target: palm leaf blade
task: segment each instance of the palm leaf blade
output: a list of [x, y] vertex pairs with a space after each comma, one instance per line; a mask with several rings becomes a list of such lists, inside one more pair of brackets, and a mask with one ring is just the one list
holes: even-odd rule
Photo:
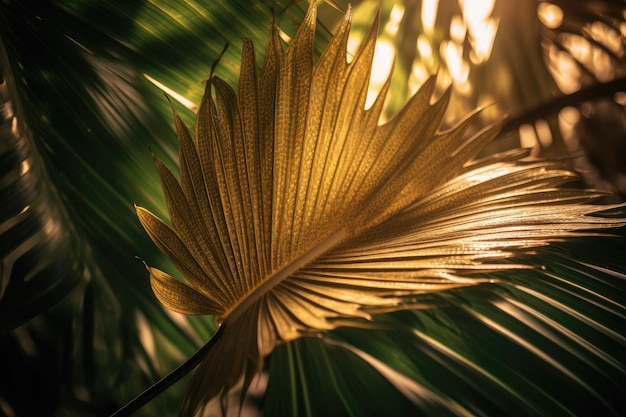
[[[286, 52], [269, 59], [270, 76], [264, 80], [276, 86], [275, 118], [259, 116], [262, 86], [254, 82], [254, 61], [250, 43], [244, 42], [243, 79], [237, 93], [218, 77], [211, 77], [197, 117], [196, 150], [205, 187], [195, 185], [183, 165], [183, 190], [158, 160], [174, 229], [139, 210], [140, 219], [155, 242], [180, 261], [190, 255], [208, 260], [209, 264], [188, 260], [194, 269], [190, 285], [202, 287], [219, 306], [226, 330], [195, 375], [183, 405], [186, 413], [194, 413], [215, 395], [224, 395], [243, 374], [245, 391], [264, 358], [277, 345], [311, 333], [347, 324], [345, 319], [369, 318], [371, 312], [406, 309], [417, 305], [409, 296], [486, 282], [473, 274], [524, 267], [501, 261], [517, 253], [592, 228], [606, 228], [624, 225], [620, 218], [592, 216], [608, 207], [578, 204], [598, 197], [596, 192], [556, 188], [572, 173], [556, 162], [528, 164], [517, 160], [525, 153], [508, 154], [487, 163], [464, 166], [497, 134], [497, 127], [485, 128], [463, 143], [463, 134], [472, 120], [472, 115], [449, 131], [438, 132], [449, 100], [448, 92], [430, 106], [433, 82], [427, 83], [395, 118], [378, 127], [379, 106], [363, 109], [365, 94], [356, 86], [368, 77], [374, 46], [374, 36], [368, 36], [352, 63], [343, 60], [349, 25], [347, 18], [316, 66], [312, 66], [316, 8], [313, 3]], [[195, 165], [194, 150], [185, 128], [178, 127], [182, 161]], [[209, 256], [202, 254], [193, 228], [204, 228], [198, 236], [218, 236], [215, 246], [203, 245]], [[190, 199], [204, 220], [188, 224], [185, 218]], [[226, 261], [226, 276], [214, 277], [218, 258]], [[260, 190], [272, 189], [271, 204], [264, 203]], [[346, 192], [353, 200], [344, 200], [340, 183], [350, 184]], [[228, 356], [237, 364], [229, 368], [222, 362]], [[259, 170], [271, 161], [271, 173]], [[153, 278], [152, 285], [158, 289], [163, 284]], [[350, 120], [337, 118], [347, 110]], [[245, 341], [234, 352], [235, 340]], [[168, 304], [181, 303], [177, 297]]]

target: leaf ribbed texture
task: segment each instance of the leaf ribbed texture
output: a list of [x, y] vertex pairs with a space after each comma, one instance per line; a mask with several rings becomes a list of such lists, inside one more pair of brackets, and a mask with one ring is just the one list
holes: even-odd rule
[[519, 150], [471, 163], [480, 149], [498, 133], [493, 125], [466, 140], [465, 131], [473, 116], [448, 131], [439, 130], [450, 96], [448, 91], [431, 105], [435, 79], [428, 80], [395, 118], [380, 126], [378, 122], [389, 85], [385, 85], [375, 103], [366, 111], [365, 101], [377, 30], [375, 23], [352, 62], [347, 63], [345, 51], [350, 27], [350, 13], [318, 61], [314, 65], [315, 5], [314, 1], [286, 51], [282, 51], [276, 28], [272, 28], [263, 68], [258, 75], [252, 42], [244, 40], [238, 92], [216, 76], [210, 78], [198, 112], [194, 139], [175, 113], [180, 152], [180, 181], [157, 159], [171, 221], [171, 227], [141, 207], [137, 209], [141, 223], [159, 248], [171, 258], [188, 282], [181, 281], [150, 267], [151, 284], [157, 297], [170, 309], [189, 314], [215, 314], [224, 319], [225, 331], [192, 378], [183, 407], [186, 413], [193, 414], [213, 397], [225, 393], [244, 375], [244, 389], [276, 345], [378, 312], [416, 307], [421, 294], [491, 281], [476, 274], [527, 266], [497, 261], [562, 238], [589, 234], [588, 230], [619, 226], [622, 220], [592, 215], [606, 207], [589, 204], [599, 193], [562, 187], [563, 183], [577, 176], [558, 162], [521, 161], [528, 154]]

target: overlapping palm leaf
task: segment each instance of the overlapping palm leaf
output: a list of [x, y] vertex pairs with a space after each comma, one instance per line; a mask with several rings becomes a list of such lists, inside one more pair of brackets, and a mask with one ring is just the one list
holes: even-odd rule
[[[0, 33], [17, 87], [12, 98], [22, 126], [33, 133], [31, 143], [40, 154], [24, 178], [36, 171], [53, 188], [70, 215], [75, 241], [63, 262], [90, 279], [65, 298], [59, 290], [33, 307], [38, 311], [56, 300], [62, 301], [51, 314], [43, 314], [0, 341], [1, 366], [0, 402], [3, 412], [34, 410], [85, 415], [105, 415], [182, 360], [212, 334], [211, 320], [184, 320], [165, 314], [152, 300], [137, 254], [167, 271], [174, 271], [156, 252], [134, 218], [131, 201], [137, 201], [165, 217], [165, 208], [146, 144], [172, 167], [175, 144], [168, 136], [168, 102], [145, 81], [144, 74], [197, 103], [204, 89], [199, 81], [208, 77], [210, 64], [228, 41], [231, 45], [216, 72], [230, 83], [236, 82], [242, 32], [255, 40], [257, 46], [265, 44], [273, 5], [277, 21], [288, 36], [303, 7], [299, 2], [198, 1], [100, 2], [76, 0], [48, 1], [10, 0], [0, 5]], [[520, 409], [532, 414], [626, 414], [620, 401], [626, 377], [621, 331], [624, 327], [623, 238], [585, 238], [558, 245], [561, 253], [539, 248], [533, 258], [515, 258], [515, 262], [546, 267], [481, 277], [497, 279], [499, 284], [460, 289], [417, 300], [440, 308], [373, 316], [385, 330], [338, 329], [325, 333], [324, 339], [301, 339], [278, 347], [269, 359], [271, 376], [263, 408], [265, 415], [346, 415], [416, 413], [442, 415], [470, 410], [477, 414], [503, 414]], [[509, 62], [528, 63], [527, 49], [540, 42], [529, 20], [521, 25], [516, 7], [516, 18], [506, 28], [523, 28], [523, 33], [504, 42]], [[512, 74], [516, 90], [537, 98], [538, 89], [525, 65], [504, 66], [497, 74]], [[173, 388], [144, 410], [142, 415], [171, 414], [177, 408], [183, 391]], [[497, 101], [507, 108], [517, 106], [506, 98], [511, 89], [489, 77], [484, 87], [498, 86]], [[39, 274], [48, 281], [73, 285], [75, 270], [69, 275]], [[29, 316], [20, 313], [2, 321], [12, 327]], [[18, 243], [2, 235], [2, 249], [11, 251]], [[423, 386], [434, 401], [414, 401]], [[59, 211], [41, 199], [34, 204], [53, 212]], [[323, 31], [316, 39], [317, 50], [326, 43]], [[35, 271], [38, 259], [29, 258], [28, 267]], [[406, 97], [392, 86], [389, 95]], [[191, 112], [181, 111], [181, 118], [189, 122]], [[368, 26], [372, 17], [367, 13], [361, 25]], [[21, 294], [36, 301], [39, 293]], [[50, 381], [34, 386], [31, 381]]]
[[[267, 22], [272, 21], [271, 3], [257, 4], [250, 8], [247, 1], [213, 5], [202, 2], [114, 3], [71, 1], [8, 1], [0, 7], [0, 35], [3, 46], [3, 88], [9, 87], [11, 105], [19, 123], [8, 122], [2, 133], [24, 132], [18, 147], [2, 149], [17, 150], [2, 160], [3, 185], [10, 185], [2, 199], [2, 244], [3, 282], [9, 277], [11, 287], [0, 302], [2, 332], [9, 331], [34, 315], [40, 315], [14, 332], [2, 334], [2, 350], [0, 402], [19, 414], [36, 414], [56, 408], [70, 414], [106, 414], [193, 352], [195, 346], [214, 332], [212, 320], [179, 321], [156, 304], [146, 280], [134, 279], [145, 271], [135, 255], [165, 262], [136, 221], [132, 201], [160, 203], [159, 182], [148, 147], [164, 157], [175, 154], [174, 144], [159, 134], [172, 130], [167, 117], [169, 110], [162, 93], [145, 79], [144, 72], [190, 97], [201, 98], [201, 87], [202, 71], [229, 39], [234, 42], [225, 58], [237, 55], [238, 26], [246, 27], [250, 36], [266, 37]], [[179, 67], [162, 57], [178, 53], [198, 38], [204, 39], [202, 50], [176, 57]], [[156, 400], [152, 410], [176, 410], [178, 405], [162, 397]], [[30, 384], [41, 372], [56, 382], [38, 389]], [[286, 27], [299, 6], [283, 13]], [[230, 25], [216, 25], [222, 15], [229, 15]], [[223, 66], [217, 71], [225, 77], [234, 72]], [[14, 157], [29, 158], [16, 170], [10, 165], [22, 163]], [[15, 214], [20, 222], [4, 221]], [[190, 12], [205, 8], [203, 16]], [[275, 11], [284, 6], [275, 2]], [[48, 233], [53, 239], [40, 239]], [[26, 286], [18, 281], [27, 277]]]
[[[369, 392], [358, 404], [350, 400], [356, 395], [350, 388], [354, 370], [365, 375], [375, 369], [387, 378], [396, 391], [381, 383], [371, 383], [385, 392], [387, 408], [397, 414], [451, 415], [622, 415], [625, 410], [621, 398], [626, 373], [621, 359], [625, 340], [619, 329], [624, 319], [624, 267], [615, 262], [623, 251], [610, 238], [583, 239], [588, 252], [573, 259], [571, 250], [581, 254], [580, 242], [539, 249], [541, 260], [550, 266], [497, 275], [500, 281], [495, 285], [471, 287], [436, 294], [440, 308], [397, 313], [375, 317], [387, 327], [379, 331], [345, 328], [335, 330], [323, 339], [302, 339], [276, 349], [273, 355], [265, 412], [272, 415], [363, 415], [365, 410], [379, 410], [380, 403], [375, 393]], [[275, 399], [288, 387], [294, 387], [289, 398]], [[612, 270], [601, 270], [588, 262], [606, 263]], [[355, 391], [368, 390], [370, 386], [356, 382]], [[415, 405], [407, 404], [405, 397], [413, 398]]]
[[245, 390], [264, 360], [278, 344], [350, 323], [350, 319], [370, 319], [373, 313], [419, 307], [421, 294], [490, 281], [483, 276], [492, 271], [524, 268], [523, 264], [507, 263], [500, 260], [566, 237], [589, 235], [587, 230], [621, 226], [623, 220], [593, 215], [607, 207], [589, 204], [601, 194], [561, 186], [577, 177], [560, 162], [523, 161], [528, 152], [515, 151], [471, 163], [478, 152], [497, 132], [490, 127], [464, 140], [466, 121], [447, 131], [439, 131], [449, 96], [445, 94], [431, 105], [435, 79], [428, 80], [397, 116], [383, 125], [378, 124], [388, 84], [368, 110], [364, 109], [377, 25], [372, 29], [352, 62], [346, 62], [349, 14], [318, 62], [313, 66], [316, 5], [312, 5], [286, 51], [282, 52], [276, 30], [271, 33], [263, 68], [258, 76], [251, 41], [244, 41], [239, 87], [237, 93], [218, 77], [211, 77], [198, 112], [195, 140], [176, 114], [180, 153], [180, 181], [157, 159], [172, 226], [140, 207], [137, 216], [152, 239], [180, 270], [187, 282], [182, 282], [157, 269], [149, 268], [154, 293], [167, 307], [181, 313], [219, 315], [225, 329], [193, 376], [183, 407], [191, 415], [214, 396], [224, 395], [243, 377]]

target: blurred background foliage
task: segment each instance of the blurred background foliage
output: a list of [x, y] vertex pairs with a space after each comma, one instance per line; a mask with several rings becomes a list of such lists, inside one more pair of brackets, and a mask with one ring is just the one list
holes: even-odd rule
[[[190, 127], [213, 62], [229, 44], [215, 72], [233, 85], [237, 82], [242, 34], [254, 40], [261, 58], [271, 22], [278, 24], [285, 43], [294, 32], [308, 4], [296, 1], [200, 0], [175, 1], [3, 0], [0, 9], [0, 415], [106, 416], [187, 358], [216, 331], [212, 317], [184, 317], [164, 310], [152, 296], [142, 259], [159, 268], [174, 271], [142, 231], [132, 208], [135, 202], [166, 218], [165, 207], [152, 152], [174, 167], [177, 160], [176, 141], [166, 91]], [[538, 268], [498, 276], [501, 283], [428, 296], [435, 308], [376, 316], [383, 330], [340, 329], [320, 337], [299, 340], [277, 348], [246, 401], [245, 413], [272, 415], [626, 415], [626, 278], [624, 230], [613, 237], [584, 238], [540, 249], [522, 259]], [[385, 117], [391, 117], [430, 74], [438, 72], [439, 93], [451, 82], [454, 95], [446, 124], [453, 123], [478, 106], [485, 106], [479, 124], [507, 117], [502, 135], [484, 151], [488, 154], [521, 146], [532, 147], [534, 157], [570, 157], [588, 186], [613, 191], [607, 201], [623, 201], [626, 190], [626, 87], [625, 70], [626, 2], [615, 0], [574, 1], [353, 0], [353, 31], [349, 49], [356, 48], [381, 6], [381, 25], [371, 85], [374, 92], [397, 58]], [[184, 379], [141, 410], [138, 415], [176, 415], [186, 383]], [[343, 14], [321, 1], [317, 42], [321, 52]], [[346, 10], [349, 2], [341, 0], [334, 4]]]

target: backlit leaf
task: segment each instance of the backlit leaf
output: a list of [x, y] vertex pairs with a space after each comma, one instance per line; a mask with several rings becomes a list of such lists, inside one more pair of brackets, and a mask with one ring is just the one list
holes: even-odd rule
[[180, 153], [180, 181], [157, 159], [172, 226], [143, 208], [137, 208], [139, 219], [154, 242], [180, 270], [187, 282], [176, 283], [171, 276], [151, 268], [151, 285], [165, 305], [179, 312], [217, 314], [223, 321], [223, 332], [192, 378], [182, 407], [186, 414], [194, 414], [213, 397], [224, 395], [243, 377], [245, 391], [253, 376], [262, 369], [263, 360], [278, 344], [369, 318], [375, 313], [415, 308], [422, 294], [494, 281], [487, 274], [529, 266], [504, 260], [551, 242], [625, 224], [623, 220], [594, 214], [612, 207], [591, 204], [600, 194], [562, 186], [577, 176], [561, 162], [525, 160], [526, 152], [512, 152], [473, 162], [479, 150], [497, 134], [497, 126], [490, 126], [466, 139], [465, 132], [475, 113], [447, 132], [440, 129], [450, 97], [448, 91], [433, 102], [434, 79], [429, 79], [394, 118], [379, 126], [388, 83], [368, 110], [364, 107], [377, 30], [377, 20], [352, 61], [348, 62], [345, 53], [350, 26], [350, 12], [320, 58], [314, 63], [316, 8], [313, 1], [297, 33], [283, 53], [276, 28], [272, 28], [263, 68], [258, 75], [252, 42], [244, 41], [238, 91], [216, 76], [210, 78], [198, 112], [194, 139], [175, 113]]

